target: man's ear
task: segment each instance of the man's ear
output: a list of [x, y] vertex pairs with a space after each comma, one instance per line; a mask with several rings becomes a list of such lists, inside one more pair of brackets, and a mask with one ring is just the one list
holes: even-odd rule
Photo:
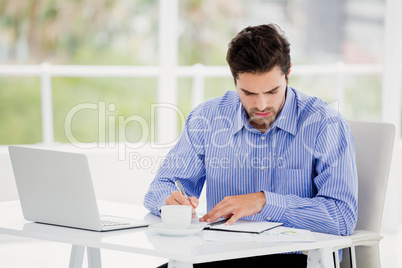
[[290, 63], [290, 67], [288, 73], [287, 72], [287, 77], [288, 79], [291, 71], [292, 65], [292, 63]]

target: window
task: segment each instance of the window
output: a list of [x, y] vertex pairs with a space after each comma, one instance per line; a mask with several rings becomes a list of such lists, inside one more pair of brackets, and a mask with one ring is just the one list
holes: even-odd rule
[[[171, 139], [177, 137], [183, 125], [183, 120], [194, 107], [203, 100], [221, 95], [228, 90], [234, 90], [234, 84], [226, 65], [225, 57], [228, 42], [238, 31], [247, 26], [272, 22], [277, 24], [284, 30], [290, 41], [293, 66], [289, 85], [311, 95], [317, 96], [330, 103], [337, 103], [340, 110], [348, 119], [377, 121], [381, 120], [385, 109], [381, 101], [383, 80], [382, 68], [387, 40], [400, 43], [393, 33], [385, 31], [386, 2], [382, 0], [345, 0], [328, 3], [316, 0], [301, 1], [291, 0], [274, 1], [260, 0], [178, 0], [68, 1], [49, 0], [36, 2], [18, 2], [8, 1], [0, 3], [0, 57], [0, 85], [1, 124], [7, 126], [0, 135], [0, 144], [48, 142], [99, 142], [105, 140], [136, 142], [143, 138], [141, 121], [125, 121], [124, 135], [120, 136], [119, 121], [134, 116], [144, 119], [148, 127], [159, 133], [162, 126], [155, 121], [165, 121]], [[177, 59], [170, 59], [167, 70], [162, 68], [160, 50], [161, 46], [167, 46], [174, 56], [177, 50]], [[156, 117], [152, 114], [151, 104], [167, 102], [178, 108], [162, 119], [168, 112], [154, 110]], [[49, 81], [48, 94], [51, 98], [47, 106], [41, 99], [43, 95], [43, 80]], [[177, 34], [159, 35], [159, 25], [167, 25]], [[100, 121], [99, 108], [106, 109], [105, 122]], [[154, 141], [161, 138], [147, 133], [146, 141]], [[400, 103], [390, 102], [395, 109], [401, 110]], [[42, 62], [49, 62], [51, 66], [44, 68]], [[106, 129], [105, 133], [99, 133], [104, 125]], [[66, 119], [71, 124], [66, 130]], [[43, 117], [48, 113], [52, 113], [52, 117]], [[175, 8], [177, 2], [177, 13], [173, 12]], [[397, 9], [393, 14], [399, 16]], [[169, 74], [166, 81], [166, 70]]]

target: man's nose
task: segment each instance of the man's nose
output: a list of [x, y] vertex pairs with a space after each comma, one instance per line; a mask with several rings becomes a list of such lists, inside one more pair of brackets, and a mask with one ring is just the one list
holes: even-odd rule
[[265, 97], [266, 96], [259, 96], [258, 95], [257, 100], [256, 106], [259, 111], [264, 111], [266, 109], [267, 105], [267, 101]]

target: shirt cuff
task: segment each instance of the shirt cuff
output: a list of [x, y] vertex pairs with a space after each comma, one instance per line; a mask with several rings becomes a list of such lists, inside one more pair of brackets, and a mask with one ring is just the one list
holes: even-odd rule
[[161, 216], [161, 208], [166, 205], [166, 199], [162, 199], [160, 203], [158, 204], [156, 208], [157, 208], [158, 217], [159, 216]]
[[286, 208], [286, 197], [283, 195], [278, 194], [267, 191], [263, 191], [265, 195], [266, 200], [266, 204], [265, 205], [259, 213], [263, 220], [269, 221], [272, 222], [282, 222], [283, 215], [285, 214]]

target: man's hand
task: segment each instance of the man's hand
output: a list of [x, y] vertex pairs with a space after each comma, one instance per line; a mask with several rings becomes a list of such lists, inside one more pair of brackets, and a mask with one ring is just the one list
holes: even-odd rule
[[174, 191], [166, 200], [166, 205], [184, 205], [191, 206], [193, 209], [193, 215], [195, 215], [195, 208], [197, 208], [199, 204], [199, 200], [195, 197], [192, 196], [192, 197], [189, 196], [191, 203], [189, 202], [183, 194], [178, 191]]
[[219, 203], [208, 213], [201, 218], [200, 221], [205, 221], [209, 223], [214, 221], [222, 217], [227, 218], [231, 218], [226, 222], [227, 226], [232, 224], [242, 217], [249, 216], [259, 213], [265, 204], [266, 203], [265, 196], [266, 195], [262, 192], [255, 193], [235, 196], [227, 196]]

